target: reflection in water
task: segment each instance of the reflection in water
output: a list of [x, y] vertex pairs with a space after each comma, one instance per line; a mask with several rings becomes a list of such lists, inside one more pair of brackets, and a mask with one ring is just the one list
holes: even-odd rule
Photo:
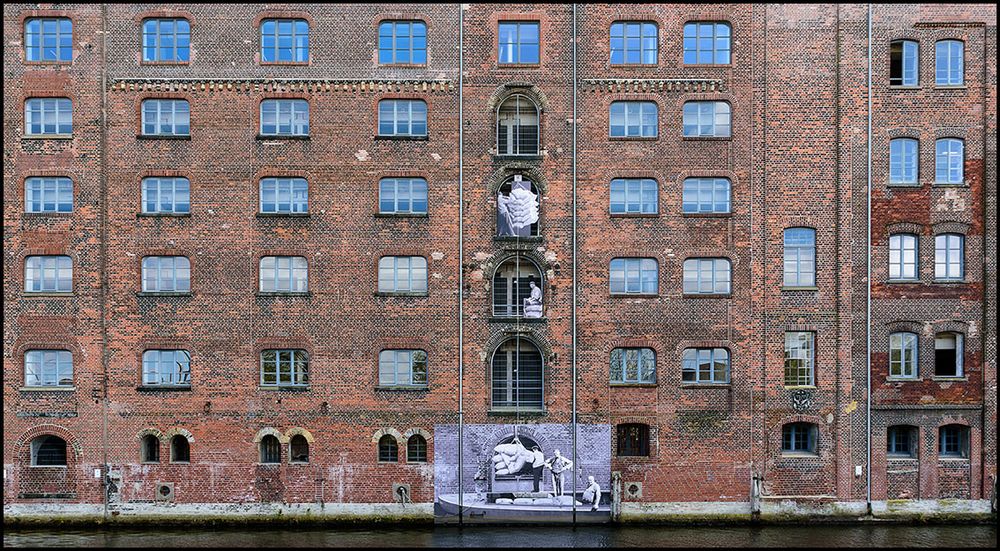
[[366, 529], [332, 528], [288, 528], [254, 527], [215, 529], [164, 529], [153, 531], [144, 529], [34, 530], [4, 530], [3, 547], [508, 547], [841, 547], [864, 548], [891, 547], [995, 547], [997, 543], [996, 525], [921, 526], [821, 525], [804, 526], [663, 527], [643, 526], [536, 527], [438, 527]]

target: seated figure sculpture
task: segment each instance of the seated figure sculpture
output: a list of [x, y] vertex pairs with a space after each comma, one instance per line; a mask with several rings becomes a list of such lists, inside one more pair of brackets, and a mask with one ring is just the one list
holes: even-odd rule
[[534, 458], [534, 454], [524, 446], [516, 436], [511, 443], [498, 445], [493, 449], [496, 453], [492, 459], [496, 475], [511, 475], [519, 473], [525, 465], [530, 466]]
[[525, 298], [523, 302], [524, 317], [529, 318], [542, 318], [542, 293], [541, 288], [536, 285], [533, 279], [529, 279], [530, 294], [529, 298]]

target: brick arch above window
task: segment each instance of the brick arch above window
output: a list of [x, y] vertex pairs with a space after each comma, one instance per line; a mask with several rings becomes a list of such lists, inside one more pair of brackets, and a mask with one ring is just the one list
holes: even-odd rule
[[944, 221], [933, 224], [932, 229], [933, 233], [936, 235], [947, 233], [959, 234], [964, 236], [968, 234], [971, 225], [962, 222], [952, 221]]
[[726, 340], [710, 340], [706, 339], [700, 340], [697, 339], [693, 340], [680, 340], [674, 348], [674, 350], [679, 358], [685, 349], [694, 348], [722, 348], [728, 350], [732, 356], [734, 348], [734, 344], [730, 341]]
[[373, 434], [372, 438], [372, 442], [378, 444], [382, 437], [387, 435], [392, 436], [396, 441], [398, 446], [398, 442], [405, 442], [403, 435], [397, 430], [393, 428], [389, 427], [384, 427], [379, 429]]
[[549, 363], [555, 360], [555, 354], [548, 340], [539, 332], [524, 325], [506, 324], [493, 333], [483, 346], [481, 355], [487, 368], [491, 368], [492, 358], [498, 349], [509, 340], [520, 338], [536, 347], [542, 356], [545, 370], [549, 369]]
[[909, 127], [903, 127], [901, 128], [888, 128], [883, 130], [886, 137], [890, 140], [902, 138], [907, 138], [914, 139], [919, 141], [922, 137], [925, 131], [919, 128]]
[[408, 441], [412, 436], [421, 436], [429, 445], [432, 440], [432, 435], [431, 433], [420, 428], [410, 428], [405, 432], [401, 435]]
[[911, 234], [919, 236], [925, 233], [925, 226], [922, 224], [914, 222], [896, 222], [886, 226], [886, 231], [887, 235], [906, 234]]
[[885, 324], [886, 329], [889, 333], [904, 332], [914, 333], [919, 335], [925, 332], [925, 324], [921, 322], [904, 320], [897, 320]]
[[168, 441], [172, 440], [176, 436], [181, 436], [185, 438], [189, 443], [194, 443], [195, 441], [194, 435], [189, 431], [183, 428], [172, 428], [163, 433], [162, 438], [164, 441]]
[[189, 25], [193, 26], [195, 19], [194, 15], [188, 11], [184, 10], [170, 9], [157, 9], [153, 10], [148, 10], [137, 13], [131, 18], [135, 23], [141, 25], [144, 20], [151, 19], [158, 19], [162, 18], [177, 19], [184, 19], [188, 21]]
[[315, 23], [313, 16], [308, 11], [267, 9], [257, 13], [253, 21], [253, 27], [257, 34], [257, 39], [259, 42], [259, 28], [263, 20], [268, 19], [301, 19], [307, 21], [312, 31]]
[[488, 192], [491, 196], [495, 196], [503, 185], [509, 182], [515, 175], [519, 174], [524, 178], [529, 179], [535, 186], [539, 194], [539, 203], [543, 201], [545, 195], [548, 191], [548, 181], [536, 163], [528, 161], [507, 161], [500, 163], [499, 167], [486, 179]]
[[[311, 445], [315, 440], [311, 432], [303, 428], [298, 427], [294, 427], [287, 430], [282, 437], [279, 437], [279, 441], [290, 442], [294, 436], [302, 436]], [[257, 436], [264, 437], [259, 432]]]
[[67, 445], [67, 452], [71, 449], [74, 451], [74, 455], [67, 454], [67, 463], [78, 460], [83, 450], [82, 445], [69, 430], [61, 426], [53, 424], [42, 424], [30, 428], [21, 434], [15, 442], [15, 449], [19, 449], [18, 456], [25, 452], [30, 453], [30, 443], [40, 436], [50, 435], [58, 437], [65, 441]]
[[931, 329], [934, 334], [945, 332], [954, 332], [964, 334], [968, 334], [971, 325], [966, 322], [957, 320], [948, 320], [933, 322], [930, 325]]
[[501, 104], [509, 98], [519, 94], [531, 100], [538, 109], [540, 117], [545, 112], [549, 104], [548, 99], [544, 92], [536, 85], [530, 82], [518, 81], [512, 81], [501, 85], [496, 88], [488, 99], [487, 104], [489, 111], [495, 113]]
[[136, 434], [136, 439], [141, 441], [147, 436], [152, 436], [156, 438], [162, 442], [166, 442], [170, 439], [165, 438], [164, 433], [163, 433], [157, 429], [149, 427], [141, 430]]
[[265, 436], [274, 436], [281, 444], [287, 444], [290, 439], [273, 427], [266, 427], [259, 430], [255, 435], [253, 441], [255, 443], [259, 443], [263, 440]]

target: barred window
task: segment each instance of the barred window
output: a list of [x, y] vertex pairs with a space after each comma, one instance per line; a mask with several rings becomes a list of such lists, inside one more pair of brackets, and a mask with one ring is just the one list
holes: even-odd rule
[[280, 463], [280, 456], [281, 446], [278, 438], [271, 434], [264, 435], [259, 443], [260, 459], [260, 463], [267, 464], [276, 464]]
[[190, 181], [186, 178], [150, 177], [142, 179], [142, 212], [150, 214], [186, 214], [190, 212]]
[[811, 332], [785, 332], [784, 372], [784, 386], [815, 386], [815, 334]]
[[969, 428], [965, 426], [952, 424], [941, 427], [939, 433], [939, 456], [947, 458], [969, 458]]
[[172, 386], [190, 386], [190, 353], [185, 350], [148, 350], [143, 353], [143, 385]]
[[307, 100], [301, 99], [266, 99], [260, 103], [260, 134], [268, 136], [308, 136], [310, 131], [309, 120], [309, 104]]
[[918, 252], [918, 236], [910, 234], [896, 234], [889, 237], [889, 280], [917, 280]]
[[898, 332], [890, 334], [889, 345], [889, 376], [900, 378], [916, 378], [918, 370], [918, 334], [907, 332]]
[[424, 65], [427, 61], [427, 41], [426, 24], [422, 21], [382, 21], [379, 26], [379, 43], [378, 48], [379, 64], [403, 64]]
[[615, 101], [610, 104], [610, 137], [658, 137], [658, 108], [656, 102], [642, 101]]
[[190, 58], [190, 23], [185, 19], [156, 18], [143, 20], [143, 62], [188, 62]]
[[309, 359], [306, 350], [290, 349], [270, 349], [261, 352], [261, 386], [281, 386], [304, 387], [308, 385], [308, 377]]
[[308, 292], [308, 266], [306, 257], [294, 256], [265, 256], [260, 259], [259, 272], [260, 292], [279, 292], [302, 293]]
[[190, 261], [184, 256], [151, 256], [143, 258], [142, 265], [142, 292], [169, 292], [186, 293], [191, 291], [190, 282]]
[[811, 454], [815, 455], [817, 452], [817, 435], [818, 429], [815, 424], [807, 423], [792, 423], [782, 426], [782, 452], [788, 453]]
[[308, 182], [303, 178], [265, 178], [260, 180], [260, 213], [303, 214], [308, 212]]
[[539, 112], [537, 106], [528, 98], [518, 93], [506, 99], [497, 109], [497, 155], [537, 155], [539, 147]]
[[935, 237], [935, 280], [954, 280], [961, 281], [964, 277], [964, 236], [959, 234], [940, 234]]
[[514, 338], [504, 342], [493, 354], [492, 363], [492, 407], [497, 408], [517, 408], [521, 410], [540, 411], [544, 409], [544, 363], [541, 353], [535, 345], [526, 339]]
[[379, 292], [388, 293], [401, 292], [427, 293], [427, 268], [426, 259], [418, 256], [387, 256], [381, 258], [379, 262], [378, 287]]
[[536, 64], [540, 63], [539, 48], [539, 22], [498, 22], [498, 64]]
[[610, 382], [623, 384], [636, 383], [656, 383], [656, 358], [654, 350], [650, 348], [616, 348], [611, 351], [610, 358]]
[[611, 180], [610, 189], [610, 214], [656, 214], [658, 210], [658, 185], [656, 180], [647, 178], [620, 178]]
[[142, 463], [160, 463], [160, 439], [154, 435], [148, 434], [142, 438], [140, 452], [140, 459]]
[[55, 135], [60, 136], [73, 134], [72, 103], [70, 99], [64, 98], [28, 98], [25, 103], [25, 133], [30, 136], [37, 135]]
[[28, 256], [25, 260], [25, 292], [72, 292], [73, 272], [72, 259], [68, 256]]
[[379, 385], [386, 386], [427, 386], [427, 353], [422, 350], [382, 350], [379, 355]]
[[65, 62], [72, 61], [72, 20], [68, 18], [30, 18], [25, 20], [25, 48], [27, 61], [48, 61]]
[[419, 435], [412, 435], [407, 441], [407, 462], [427, 462], [427, 443], [423, 436]]
[[617, 426], [617, 456], [650, 456], [650, 441], [649, 426], [644, 424], [621, 424]]
[[936, 43], [935, 56], [935, 84], [941, 86], [959, 86], [964, 84], [964, 43], [957, 40], [941, 40]]
[[307, 21], [302, 19], [265, 19], [260, 23], [261, 41], [261, 61], [267, 63], [304, 63], [309, 61], [309, 25]]
[[729, 179], [723, 178], [685, 178], [683, 185], [682, 200], [684, 213], [729, 213], [731, 209], [731, 183]]
[[909, 458], [916, 457], [917, 445], [917, 431], [916, 427], [902, 425], [898, 426], [890, 426], [887, 430], [887, 456], [899, 458]]
[[70, 178], [60, 177], [32, 177], [25, 180], [25, 212], [34, 213], [54, 213], [73, 212], [73, 183]]
[[61, 350], [30, 350], [25, 352], [25, 386], [32, 387], [73, 387], [73, 359], [71, 351]]
[[56, 436], [50, 435], [41, 435], [32, 440], [31, 445], [31, 465], [36, 466], [63, 467], [67, 466], [67, 450], [65, 440]]
[[175, 435], [171, 440], [171, 463], [190, 463], [190, 444], [186, 437], [182, 435]]
[[309, 442], [302, 434], [297, 434], [291, 437], [289, 445], [289, 463], [309, 463]]
[[789, 228], [784, 231], [784, 277], [783, 284], [787, 287], [810, 287], [815, 286], [815, 230], [810, 228]]
[[893, 86], [917, 86], [919, 82], [919, 45], [916, 41], [906, 40], [900, 40], [890, 43], [890, 76], [889, 83]]
[[728, 350], [723, 348], [688, 348], [683, 351], [682, 360], [682, 382], [689, 383], [730, 383], [730, 354]]
[[378, 442], [378, 462], [398, 462], [398, 445], [396, 439], [390, 435], [383, 435]]
[[387, 214], [426, 214], [428, 210], [428, 190], [427, 181], [422, 178], [386, 178], [379, 181], [379, 205], [380, 213]]
[[713, 22], [692, 22], [684, 25], [683, 44], [683, 56], [685, 64], [729, 64], [731, 60], [731, 29], [729, 24]]
[[694, 258], [685, 260], [683, 264], [683, 293], [688, 294], [729, 294], [731, 290], [731, 262], [727, 259], [716, 259]]
[[610, 65], [634, 64], [656, 65], [658, 54], [658, 30], [656, 24], [651, 22], [616, 22], [611, 25], [610, 34]]
[[378, 135], [383, 136], [427, 136], [427, 107], [425, 102], [421, 100], [381, 100], [378, 105]]
[[731, 108], [729, 103], [720, 101], [690, 101], [683, 104], [683, 137], [731, 137]]
[[919, 141], [911, 138], [898, 138], [890, 140], [890, 153], [889, 157], [890, 173], [889, 184], [917, 184], [919, 168]]
[[936, 141], [935, 180], [935, 184], [954, 185], [961, 185], [964, 181], [964, 140], [953, 138], [944, 138]]
[[658, 262], [652, 258], [617, 258], [610, 261], [610, 294], [658, 294]]
[[147, 99], [142, 102], [142, 121], [143, 135], [174, 136], [190, 136], [190, 109], [188, 100], [174, 99]]

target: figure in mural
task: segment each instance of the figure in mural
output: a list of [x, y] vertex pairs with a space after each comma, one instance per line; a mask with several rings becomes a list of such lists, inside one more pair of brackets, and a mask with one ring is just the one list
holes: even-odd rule
[[542, 318], [542, 293], [541, 288], [536, 285], [533, 278], [529, 278], [529, 282], [530, 294], [529, 298], [525, 298], [523, 307], [524, 311], [524, 317], [531, 318]]
[[540, 450], [538, 446], [534, 446], [532, 449], [534, 457], [532, 465], [533, 473], [533, 492], [537, 493], [540, 492], [540, 483], [545, 465], [545, 460], [544, 455]]
[[560, 451], [556, 449], [552, 458], [546, 461], [545, 466], [550, 469], [553, 483], [553, 493], [558, 496], [564, 496], [564, 471], [572, 471], [573, 462], [567, 458], [561, 455]]
[[592, 503], [592, 511], [597, 511], [601, 497], [601, 489], [598, 483], [595, 481], [594, 476], [588, 476], [588, 486], [585, 490], [582, 496], [583, 502]]
[[494, 448], [495, 454], [492, 459], [496, 475], [513, 475], [518, 473], [523, 469], [525, 465], [532, 465], [535, 459], [534, 453], [523, 446], [519, 439], [516, 436], [511, 443], [498, 445]]
[[531, 191], [531, 185], [529, 181], [525, 181], [518, 178], [511, 185], [510, 194], [505, 196], [502, 191], [498, 191], [497, 200], [497, 236], [524, 237], [531, 236], [531, 226], [539, 220], [538, 203], [538, 196]]

